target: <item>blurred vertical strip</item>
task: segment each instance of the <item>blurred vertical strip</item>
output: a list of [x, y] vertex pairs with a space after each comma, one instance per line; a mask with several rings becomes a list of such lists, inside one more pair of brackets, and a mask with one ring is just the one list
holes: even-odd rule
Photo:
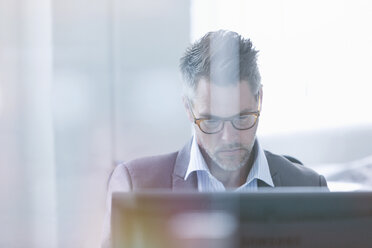
[[108, 177], [112, 169], [112, 103], [112, 40], [110, 30], [112, 30], [112, 2], [97, 0], [53, 0], [53, 7], [53, 107], [55, 134], [55, 150], [57, 181], [58, 228], [58, 247], [81, 248], [97, 247], [100, 243]]
[[127, 161], [139, 157], [171, 152], [180, 149], [190, 138], [190, 124], [186, 116], [182, 102], [182, 79], [179, 69], [179, 61], [190, 41], [190, 0], [159, 0], [155, 1], [143, 0], [112, 0], [115, 4], [113, 33], [114, 37], [114, 55], [115, 113], [115, 137], [115, 159], [121, 161]]
[[0, 217], [0, 247], [56, 247], [56, 180], [54, 150], [53, 119], [51, 106], [52, 66], [52, 37], [51, 0], [26, 0], [22, 1], [0, 0], [0, 87], [2, 92], [0, 122], [0, 190], [1, 194]]

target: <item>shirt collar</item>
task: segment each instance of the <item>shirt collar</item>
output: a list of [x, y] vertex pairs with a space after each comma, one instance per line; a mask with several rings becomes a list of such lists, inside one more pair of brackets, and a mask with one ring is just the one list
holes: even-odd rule
[[255, 145], [255, 159], [251, 169], [248, 175], [246, 184], [247, 183], [248, 183], [255, 179], [259, 179], [263, 181], [267, 184], [272, 187], [274, 187], [274, 186], [271, 175], [270, 170], [264, 151], [260, 145], [257, 139], [256, 138]]
[[191, 173], [195, 171], [205, 171], [209, 173], [210, 173], [203, 156], [202, 155], [198, 145], [196, 141], [196, 138], [194, 134], [191, 148], [190, 155], [190, 159], [187, 171], [186, 172], [184, 179], [186, 180]]
[[[250, 182], [255, 179], [259, 179], [263, 181], [272, 187], [274, 186], [270, 172], [269, 166], [264, 152], [256, 138], [255, 145], [256, 149], [253, 149], [253, 151], [256, 151], [255, 158], [254, 162], [250, 171], [247, 177], [247, 180], [245, 184], [240, 187], [243, 187]], [[202, 155], [198, 145], [196, 141], [196, 137], [193, 135], [193, 139], [190, 152], [190, 159], [188, 167], [184, 178], [185, 181], [192, 172], [200, 171], [204, 171], [210, 174], [209, 169]]]

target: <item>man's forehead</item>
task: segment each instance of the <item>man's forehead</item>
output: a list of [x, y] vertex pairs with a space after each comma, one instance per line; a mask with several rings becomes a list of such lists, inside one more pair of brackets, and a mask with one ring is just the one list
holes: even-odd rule
[[255, 99], [254, 95], [252, 93], [249, 85], [247, 81], [242, 81], [239, 83], [227, 85], [222, 85], [224, 86], [214, 84], [205, 79], [199, 81], [198, 89], [197, 88], [194, 100], [195, 106], [199, 111], [201, 113], [209, 113], [218, 115], [228, 115], [235, 114], [239, 113], [244, 110], [253, 110]]
[[253, 95], [250, 87], [248, 82], [244, 80], [240, 81], [241, 82], [232, 83], [224, 85], [220, 85], [212, 83], [207, 79], [203, 78], [202, 77], [199, 81], [195, 94], [195, 97], [200, 98], [204, 98], [212, 96], [225, 98], [227, 96], [236, 96], [253, 97]]

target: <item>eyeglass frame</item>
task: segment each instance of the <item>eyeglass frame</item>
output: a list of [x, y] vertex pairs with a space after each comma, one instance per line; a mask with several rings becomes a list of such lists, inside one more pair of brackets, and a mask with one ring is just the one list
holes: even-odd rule
[[[233, 116], [235, 117], [228, 117], [222, 118], [224, 117], [212, 118], [196, 118], [194, 113], [193, 112], [191, 103], [189, 98], [187, 98], [187, 102], [195, 123], [203, 133], [208, 134], [215, 134], [221, 132], [223, 129], [226, 121], [230, 121], [231, 125], [237, 130], [243, 131], [244, 130], [248, 130], [254, 127], [255, 126], [260, 115], [261, 109], [261, 96], [259, 92], [258, 93], [258, 111], [248, 112], [242, 115], [241, 114], [235, 115]], [[215, 132], [207, 132], [203, 130], [200, 126], [201, 121], [210, 120], [215, 119], [223, 121], [221, 129]], [[255, 116], [255, 120], [253, 125], [248, 128], [243, 128], [245, 129], [238, 128], [234, 125], [233, 120], [237, 117], [243, 116], [247, 116], [248, 115], [253, 115]]]

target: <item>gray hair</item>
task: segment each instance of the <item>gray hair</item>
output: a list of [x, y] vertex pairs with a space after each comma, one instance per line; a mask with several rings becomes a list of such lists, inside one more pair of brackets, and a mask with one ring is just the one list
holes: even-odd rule
[[184, 81], [184, 94], [192, 100], [200, 79], [204, 78], [217, 85], [234, 85], [243, 80], [248, 82], [254, 95], [257, 95], [261, 85], [261, 78], [257, 64], [257, 57], [258, 51], [253, 48], [252, 42], [248, 39], [244, 39], [242, 36], [235, 32], [224, 30], [218, 30], [220, 31], [210, 32], [189, 46], [186, 50], [184, 55], [180, 60], [180, 68]]

